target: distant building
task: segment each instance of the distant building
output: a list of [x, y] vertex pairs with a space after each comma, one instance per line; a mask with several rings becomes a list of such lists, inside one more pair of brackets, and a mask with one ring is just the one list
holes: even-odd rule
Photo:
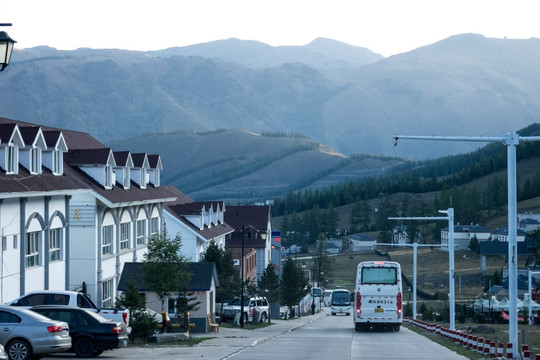
[[[455, 250], [468, 250], [469, 246], [470, 240], [476, 237], [479, 243], [490, 239], [491, 235], [490, 231], [482, 226], [476, 225], [461, 225], [457, 224], [459, 225], [454, 225], [454, 242]], [[446, 227], [441, 230], [441, 251], [448, 251], [449, 227]]]
[[369, 236], [362, 234], [355, 234], [353, 235], [352, 235], [349, 241], [349, 251], [357, 251], [370, 250], [374, 249], [377, 240]]
[[527, 233], [540, 229], [540, 214], [525, 213], [523, 214], [519, 214], [517, 215], [518, 221], [518, 229], [523, 231]]
[[[492, 240], [504, 242], [508, 243], [508, 228], [506, 227], [501, 227], [503, 228], [499, 228], [492, 233]], [[517, 231], [517, 235], [516, 240], [519, 244], [519, 242], [524, 242], [525, 240], [526, 233], [523, 231], [518, 229]]]
[[393, 228], [392, 235], [392, 243], [395, 244], [407, 244], [411, 243], [414, 239], [410, 239], [410, 236], [408, 232], [408, 226], [406, 225], [398, 225]]

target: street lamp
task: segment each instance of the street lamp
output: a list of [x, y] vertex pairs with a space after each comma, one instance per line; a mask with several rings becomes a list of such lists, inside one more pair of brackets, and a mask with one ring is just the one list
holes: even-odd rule
[[[0, 31], [0, 71], [3, 71], [9, 64], [14, 44], [16, 41], [10, 38], [6, 31]], [[0, 26], [11, 26], [11, 24], [1, 23]]]

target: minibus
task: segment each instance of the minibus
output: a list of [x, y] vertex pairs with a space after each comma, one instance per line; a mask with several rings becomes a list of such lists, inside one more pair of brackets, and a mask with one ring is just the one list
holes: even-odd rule
[[332, 291], [331, 296], [330, 304], [331, 308], [331, 314], [334, 316], [339, 314], [343, 314], [349, 316], [351, 312], [351, 295], [349, 291], [345, 289], [337, 289]]

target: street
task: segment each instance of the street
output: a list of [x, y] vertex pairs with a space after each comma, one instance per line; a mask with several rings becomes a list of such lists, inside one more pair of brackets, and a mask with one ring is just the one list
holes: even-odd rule
[[[158, 346], [133, 347], [105, 352], [98, 359], [132, 359], [149, 360], [157, 358], [184, 359], [243, 360], [262, 359], [308, 359], [312, 360], [345, 359], [466, 359], [404, 327], [398, 332], [385, 332], [381, 331], [355, 332], [350, 316], [331, 316], [327, 307], [315, 315], [292, 320], [275, 320], [273, 325], [253, 331], [253, 330], [222, 328], [217, 335], [211, 334], [203, 335], [216, 338], [204, 341], [192, 347], [180, 346]], [[44, 358], [57, 360], [74, 358], [73, 354], [59, 354]]]

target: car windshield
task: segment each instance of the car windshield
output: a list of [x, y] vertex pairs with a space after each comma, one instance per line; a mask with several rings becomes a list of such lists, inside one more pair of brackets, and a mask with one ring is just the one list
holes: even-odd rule
[[[233, 306], [235, 305], [240, 306], [241, 304], [241, 299], [239, 298], [235, 298], [231, 300], [231, 302], [227, 305], [231, 305]], [[246, 300], [245, 298], [244, 302], [244, 306], [249, 306], [249, 304], [250, 300], [248, 299]]]

